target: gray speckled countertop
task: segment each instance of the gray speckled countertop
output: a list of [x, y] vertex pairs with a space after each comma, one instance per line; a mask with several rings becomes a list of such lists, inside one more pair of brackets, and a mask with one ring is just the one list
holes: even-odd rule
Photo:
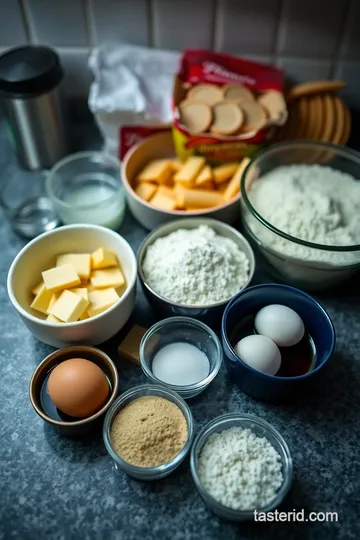
[[[223, 369], [205, 393], [189, 402], [196, 422], [196, 432], [209, 420], [224, 413], [238, 411], [255, 414], [273, 424], [283, 434], [289, 445], [294, 460], [294, 479], [292, 489], [283, 506], [284, 510], [303, 509], [307, 512], [338, 511], [339, 523], [249, 523], [236, 525], [221, 521], [206, 509], [192, 482], [187, 459], [171, 477], [152, 483], [141, 483], [115, 471], [111, 460], [106, 453], [100, 433], [86, 440], [73, 440], [62, 437], [44, 424], [31, 407], [28, 397], [28, 383], [35, 366], [53, 349], [33, 339], [10, 304], [6, 290], [7, 271], [13, 259], [24, 244], [11, 230], [4, 217], [0, 215], [1, 256], [0, 261], [0, 435], [0, 539], [68, 540], [77, 539], [121, 540], [152, 539], [190, 540], [237, 539], [347, 539], [360, 537], [359, 511], [360, 507], [359, 411], [360, 395], [360, 323], [358, 278], [341, 288], [318, 297], [333, 319], [337, 334], [336, 352], [311, 392], [290, 405], [276, 406], [255, 401], [240, 392], [228, 379]], [[10, 176], [19, 184], [31, 180], [34, 174], [20, 170], [2, 127], [0, 127], [0, 180]], [[117, 356], [116, 347], [120, 340], [118, 336], [103, 346], [116, 362], [120, 376], [120, 392], [146, 381], [141, 371]], [[120, 232], [136, 251], [146, 233], [128, 214]], [[139, 288], [132, 321], [144, 325], [154, 323], [154, 316]], [[78, 146], [85, 148], [99, 147], [99, 140], [87, 123], [76, 131]], [[259, 268], [254, 282], [269, 282], [269, 277]]]

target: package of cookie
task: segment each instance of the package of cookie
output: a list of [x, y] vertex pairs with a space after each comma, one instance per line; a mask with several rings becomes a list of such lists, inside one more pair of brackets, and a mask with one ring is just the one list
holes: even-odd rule
[[205, 156], [209, 163], [214, 164], [241, 159], [246, 156], [251, 157], [261, 144], [270, 139], [275, 127], [283, 125], [287, 118], [286, 102], [283, 95], [284, 83], [283, 71], [273, 67], [223, 54], [202, 50], [186, 50], [182, 56], [179, 71], [175, 79], [173, 97], [173, 135], [175, 148], [179, 159], [184, 160], [192, 154]]

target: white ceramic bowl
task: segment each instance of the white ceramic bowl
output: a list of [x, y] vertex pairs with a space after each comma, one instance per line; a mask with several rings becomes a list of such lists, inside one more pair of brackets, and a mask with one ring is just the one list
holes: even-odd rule
[[[22, 320], [35, 337], [44, 342], [55, 347], [63, 347], [75, 344], [97, 345], [111, 338], [125, 325], [133, 310], [135, 301], [137, 268], [136, 259], [132, 249], [126, 240], [114, 231], [100, 226], [84, 224], [77, 224], [63, 227], [43, 234], [33, 240], [24, 247], [15, 258], [9, 270], [7, 282], [8, 295], [13, 305], [18, 312]], [[104, 312], [87, 320], [64, 324], [48, 322], [36, 316], [30, 306], [32, 299], [31, 289], [38, 283], [43, 270], [55, 265], [55, 259], [58, 254], [69, 252], [92, 252], [99, 247], [103, 247], [112, 251], [117, 255], [127, 282], [127, 289], [117, 303]]]
[[209, 208], [199, 211], [189, 211], [179, 210], [169, 211], [161, 210], [153, 206], [139, 197], [135, 192], [133, 187], [135, 179], [144, 166], [154, 159], [169, 158], [175, 158], [175, 151], [171, 131], [166, 131], [150, 136], [133, 147], [126, 155], [122, 165], [122, 179], [126, 192], [126, 196], [129, 208], [136, 220], [146, 229], [151, 230], [163, 224], [175, 219], [195, 217], [207, 217], [216, 219], [229, 224], [235, 223], [240, 217], [240, 193], [229, 202], [213, 208]]

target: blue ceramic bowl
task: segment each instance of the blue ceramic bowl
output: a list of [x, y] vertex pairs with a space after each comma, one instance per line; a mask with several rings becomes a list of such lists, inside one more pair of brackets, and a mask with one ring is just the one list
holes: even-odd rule
[[[304, 388], [307, 383], [316, 376], [329, 360], [335, 347], [335, 331], [330, 317], [318, 302], [310, 296], [302, 291], [293, 287], [279, 284], [265, 284], [251, 287], [242, 291], [231, 300], [225, 309], [222, 320], [222, 341], [225, 354], [224, 363], [231, 377], [242, 391], [256, 399], [275, 402], [285, 401]], [[301, 317], [309, 334], [312, 338], [316, 349], [316, 362], [313, 370], [301, 376], [289, 377], [280, 377], [267, 375], [255, 370], [241, 360], [235, 353], [231, 344], [230, 339], [236, 325], [245, 317], [255, 313], [268, 304], [282, 304], [294, 309]]]

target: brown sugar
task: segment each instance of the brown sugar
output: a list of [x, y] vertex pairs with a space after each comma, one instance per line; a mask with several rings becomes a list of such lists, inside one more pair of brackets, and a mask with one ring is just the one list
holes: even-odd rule
[[167, 399], [156, 396], [144, 396], [133, 401], [121, 410], [114, 419], [111, 428], [110, 438], [113, 449], [122, 459], [132, 465], [143, 467], [159, 466], [168, 462], [178, 455], [186, 443], [188, 435], [187, 422], [182, 412], [177, 405]]

